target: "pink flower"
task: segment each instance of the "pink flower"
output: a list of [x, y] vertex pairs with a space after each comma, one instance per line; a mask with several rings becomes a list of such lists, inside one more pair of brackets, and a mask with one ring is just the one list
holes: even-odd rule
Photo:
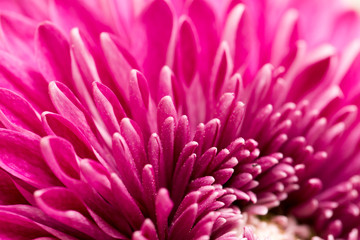
[[[279, 229], [284, 239], [359, 239], [360, 223], [360, 120], [357, 111], [360, 103], [359, 70], [360, 64], [359, 15], [342, 1], [293, 1], [142, 0], [71, 1], [66, 0], [10, 1], [0, 1], [0, 100], [0, 239], [132, 239], [136, 240], [191, 239], [255, 239], [262, 226]], [[279, 239], [273, 232], [259, 239]], [[266, 215], [266, 221], [261, 221], [260, 215]]]

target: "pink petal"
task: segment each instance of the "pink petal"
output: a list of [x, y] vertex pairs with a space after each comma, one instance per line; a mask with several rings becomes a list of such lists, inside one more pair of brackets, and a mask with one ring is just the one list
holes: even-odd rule
[[57, 137], [53, 137], [47, 136], [49, 137], [42, 138], [40, 144], [41, 150], [45, 160], [52, 171], [58, 178], [61, 181], [66, 185], [67, 185], [74, 180], [80, 180], [80, 175], [79, 170], [78, 159], [76, 155], [72, 145], [67, 141], [61, 138]]
[[119, 121], [120, 122], [122, 118], [126, 117], [126, 113], [125, 113], [123, 108], [119, 102], [115, 94], [106, 86], [99, 82], [93, 82], [93, 94], [95, 103], [101, 117], [106, 127], [111, 135], [116, 132], [120, 131]]
[[[51, 236], [49, 233], [37, 225], [37, 224], [23, 216], [13, 213], [2, 210], [0, 210], [0, 214], [1, 218], [0, 223], [0, 238], [5, 239], [10, 239], [19, 240], [29, 238], [33, 239], [34, 238], [47, 237]], [[18, 230], [21, 229], [21, 231]]]
[[97, 129], [89, 113], [78, 100], [72, 92], [64, 85], [58, 82], [51, 82], [49, 85], [50, 96], [55, 107], [60, 114], [74, 124], [80, 131], [88, 140], [93, 147], [97, 150], [101, 150], [96, 134], [98, 134]]
[[39, 190], [34, 193], [36, 201], [39, 207], [47, 214], [53, 218], [82, 232], [92, 237], [96, 238], [107, 239], [112, 239], [99, 229], [91, 220], [91, 218], [83, 203], [73, 193], [68, 190], [64, 188], [55, 187], [53, 188]]
[[167, 190], [163, 188], [161, 188], [158, 192], [156, 199], [155, 206], [157, 222], [157, 226], [159, 238], [162, 239], [166, 238], [166, 237], [168, 233], [167, 231], [168, 227], [168, 218], [173, 207], [173, 203], [170, 198]]
[[149, 77], [149, 84], [151, 92], [156, 94], [158, 85], [157, 82], [161, 68], [167, 63], [168, 54], [171, 54], [172, 49], [169, 49], [173, 32], [174, 23], [174, 19], [173, 13], [166, 1], [158, 0], [154, 0], [149, 6], [143, 13], [142, 19], [144, 24], [146, 33], [147, 41], [148, 46], [147, 47], [146, 57], [144, 61], [144, 71], [145, 75]]
[[155, 180], [155, 174], [153, 169], [151, 165], [149, 164], [148, 164], [144, 166], [142, 174], [142, 183], [144, 190], [144, 201], [147, 206], [147, 208], [152, 219], [155, 219], [155, 212], [154, 208], [155, 204], [155, 198], [157, 191]]
[[170, 239], [186, 239], [191, 229], [192, 228], [196, 218], [197, 214], [198, 205], [195, 203], [187, 208], [174, 222], [170, 229], [169, 236]]
[[161, 99], [166, 96], [170, 96], [173, 100], [174, 101], [174, 105], [178, 110], [183, 104], [183, 97], [185, 94], [182, 87], [181, 83], [179, 83], [171, 69], [167, 66], [164, 66], [161, 70], [159, 78], [159, 82], [157, 95], [158, 99]]
[[160, 137], [162, 144], [163, 154], [163, 158], [161, 158], [162, 162], [159, 163], [159, 172], [162, 173], [159, 178], [159, 186], [162, 187], [166, 186], [170, 186], [171, 182], [171, 177], [173, 174], [174, 169], [175, 165], [173, 157], [174, 152], [175, 124], [174, 120], [172, 117], [168, 117], [164, 122], [161, 127], [160, 133]]
[[27, 99], [32, 106], [37, 110], [43, 111], [44, 110], [53, 110], [53, 107], [49, 100], [49, 97], [47, 93], [48, 82], [44, 79], [42, 75], [26, 63], [22, 61], [14, 56], [9, 54], [5, 52], [0, 52], [0, 64], [1, 68], [0, 75], [2, 79], [0, 86], [10, 90], [14, 91]]
[[185, 193], [187, 187], [189, 183], [190, 178], [193, 171], [193, 169], [194, 163], [196, 159], [196, 155], [192, 154], [178, 171], [175, 171], [172, 180], [172, 189], [171, 196], [173, 200], [176, 205], [180, 203]]
[[213, 10], [209, 4], [204, 0], [196, 0], [192, 1], [189, 7], [189, 15], [196, 28], [199, 38], [200, 51], [199, 56], [199, 67], [201, 82], [204, 88], [209, 90], [207, 85], [208, 79], [207, 79], [209, 71], [211, 68], [218, 44], [219, 38], [218, 34], [216, 17]]
[[125, 140], [128, 146], [132, 156], [135, 161], [138, 171], [140, 173], [147, 162], [147, 159], [144, 146], [144, 142], [143, 135], [142, 135], [140, 127], [137, 125], [135, 121], [131, 120], [128, 118], [123, 118], [120, 124], [120, 133]]
[[215, 147], [211, 147], [213, 148], [210, 148], [203, 154], [198, 158], [195, 164], [194, 168], [193, 179], [195, 179], [197, 178], [205, 175], [207, 169], [210, 162], [213, 161], [214, 158], [217, 153], [217, 148]]
[[179, 80], [184, 83], [188, 86], [190, 86], [195, 76], [197, 71], [198, 59], [198, 47], [199, 49], [198, 42], [198, 37], [196, 32], [195, 27], [190, 19], [186, 17], [180, 19], [179, 35], [179, 39], [177, 45], [177, 65], [178, 63], [177, 70], [177, 75], [179, 76]]
[[214, 224], [217, 218], [220, 214], [221, 213], [215, 212], [210, 212], [197, 223], [196, 224], [193, 228], [190, 233], [193, 237], [190, 239], [197, 239], [203, 236], [207, 237], [205, 236], [211, 235], [211, 232]]
[[229, 48], [226, 42], [223, 42], [218, 49], [217, 53], [215, 57], [214, 64], [211, 73], [210, 77], [211, 91], [212, 96], [215, 102], [218, 98], [219, 99], [221, 91], [224, 86], [224, 83], [228, 81], [233, 70], [233, 66], [232, 59], [229, 52]]
[[61, 184], [52, 173], [50, 169], [46, 165], [40, 153], [40, 147], [39, 138], [10, 130], [0, 129], [0, 166], [9, 173], [35, 187], [40, 188], [56, 185], [61, 185]]
[[[114, 196], [117, 200], [116, 203], [123, 214], [127, 219], [130, 224], [135, 228], [140, 228], [140, 227], [142, 223], [145, 219], [138, 205], [129, 193], [124, 184], [121, 180], [115, 173], [111, 174], [111, 185]], [[126, 206], [128, 207], [123, 207]]]
[[79, 130], [75, 125], [60, 115], [48, 112], [44, 112], [42, 115], [42, 119], [44, 128], [47, 134], [51, 135], [55, 135], [63, 138], [69, 141], [74, 147], [76, 152], [80, 157], [84, 158], [86, 157], [96, 159], [91, 145], [88, 140]]
[[124, 99], [129, 99], [129, 83], [130, 71], [134, 68], [139, 68], [131, 62], [136, 62], [131, 58], [126, 56], [130, 56], [126, 49], [120, 47], [116, 40], [117, 39], [112, 38], [108, 33], [103, 33], [100, 35], [101, 45], [105, 55], [105, 58], [107, 62], [116, 85], [121, 94]]
[[38, 65], [41, 72], [48, 81], [59, 81], [65, 84], [73, 90], [74, 90], [73, 82], [72, 81], [71, 68], [70, 47], [68, 41], [62, 33], [56, 26], [49, 22], [45, 22], [40, 25], [37, 29], [35, 39], [35, 44], [36, 56]]
[[100, 163], [90, 160], [85, 159], [80, 161], [80, 171], [82, 175], [91, 186], [103, 197], [109, 201], [114, 201], [111, 191], [110, 174]]
[[146, 219], [143, 224], [141, 228], [141, 232], [150, 240], [159, 240], [157, 233], [157, 231], [154, 224], [151, 220], [147, 219]]
[[18, 57], [24, 59], [28, 59], [31, 61], [34, 54], [34, 50], [33, 45], [35, 32], [36, 28], [36, 24], [33, 20], [20, 15], [10, 12], [8, 13], [4, 13], [0, 14], [1, 30], [3, 33], [1, 41], [8, 51], [11, 52]]
[[[62, 30], [67, 33], [74, 27], [78, 27], [82, 29], [87, 30], [94, 40], [98, 40], [98, 35], [102, 32], [111, 32], [108, 26], [107, 26], [101, 21], [101, 17], [96, 12], [84, 5], [77, 1], [63, 0], [51, 0], [49, 4], [50, 14], [51, 20], [57, 24], [55, 25], [61, 26]], [[68, 16], [65, 18], [62, 16]]]
[[0, 88], [0, 120], [6, 128], [29, 133], [28, 131], [35, 133], [39, 135], [44, 135], [44, 131], [41, 125], [42, 125], [39, 116], [35, 110], [30, 104], [29, 102], [20, 96], [6, 89]]
[[155, 174], [155, 178], [157, 190], [159, 187], [159, 178], [160, 174], [159, 169], [160, 162], [161, 164], [163, 162], [162, 158], [163, 158], [161, 141], [158, 135], [154, 133], [154, 134], [151, 135], [149, 140], [147, 149], [148, 157], [149, 161], [153, 168]]
[[163, 123], [168, 117], [171, 117], [175, 120], [173, 121], [177, 121], [177, 112], [175, 109], [174, 104], [170, 96], [164, 96], [160, 101], [158, 105], [157, 116], [157, 122], [159, 130], [160, 130]]
[[181, 151], [183, 150], [186, 144], [190, 142], [190, 133], [191, 135], [188, 117], [186, 115], [182, 115], [179, 119], [175, 134], [174, 153], [174, 158], [177, 159], [178, 159], [179, 156]]
[[[123, 137], [120, 134], [116, 133], [113, 136], [113, 151], [114, 157], [116, 161], [117, 171], [119, 172], [119, 176], [122, 181], [128, 189], [129, 192], [138, 200], [143, 198], [142, 193], [143, 195], [143, 188], [141, 185], [140, 175], [142, 171], [142, 167], [138, 164], [132, 156], [127, 143]], [[138, 170], [137, 165], [139, 168]]]
[[2, 205], [17, 204], [22, 204], [27, 202], [16, 187], [13, 181], [9, 175], [1, 169], [0, 174], [0, 204]]

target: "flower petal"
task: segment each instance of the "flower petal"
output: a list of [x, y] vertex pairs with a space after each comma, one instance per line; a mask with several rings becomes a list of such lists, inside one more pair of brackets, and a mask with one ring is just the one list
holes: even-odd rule
[[67, 225], [94, 238], [107, 239], [112, 239], [98, 228], [91, 220], [91, 218], [86, 208], [82, 202], [71, 192], [64, 188], [55, 187], [51, 188], [39, 190], [34, 193], [36, 201], [39, 207], [47, 214], [58, 221]]
[[173, 32], [174, 24], [174, 19], [173, 13], [169, 6], [167, 2], [162, 0], [154, 0], [149, 6], [143, 13], [142, 18], [145, 28], [147, 39], [147, 48], [146, 57], [144, 61], [144, 72], [147, 77], [148, 75], [150, 89], [152, 93], [156, 95], [158, 85], [157, 82], [161, 68], [168, 62], [168, 57], [171, 53], [171, 40]]
[[46, 22], [39, 25], [36, 32], [35, 40], [35, 44], [36, 56], [38, 65], [41, 72], [48, 81], [59, 81], [65, 84], [74, 91], [74, 89], [72, 81], [71, 68], [70, 47], [68, 41], [62, 33], [56, 26], [49, 22]]
[[40, 153], [40, 147], [39, 138], [34, 136], [16, 132], [11, 130], [0, 129], [0, 166], [9, 173], [35, 187], [40, 188], [59, 185], [61, 184], [46, 165]]

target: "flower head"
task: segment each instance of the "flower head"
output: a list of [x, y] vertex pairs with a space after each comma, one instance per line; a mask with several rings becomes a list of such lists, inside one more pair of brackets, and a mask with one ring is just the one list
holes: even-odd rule
[[359, 15], [342, 1], [285, 1], [147, 0], [101, 1], [40, 0], [36, 1], [1, 1], [0, 51], [0, 236], [10, 239], [133, 239], [137, 240], [192, 239], [258, 239], [256, 234], [264, 229], [272, 230], [260, 239], [358, 239], [360, 228], [360, 123], [358, 113], [360, 91], [358, 82], [360, 61]]

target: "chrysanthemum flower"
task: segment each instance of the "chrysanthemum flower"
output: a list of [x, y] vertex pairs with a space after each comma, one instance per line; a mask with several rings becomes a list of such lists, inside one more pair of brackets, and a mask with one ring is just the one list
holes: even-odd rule
[[358, 13], [343, 2], [322, 0], [253, 1], [183, 0], [39, 0], [35, 1], [3, 0], [0, 4], [0, 239], [132, 239], [136, 240], [195, 239], [314, 239], [360, 239], [360, 118], [357, 112], [360, 101], [360, 23]]

